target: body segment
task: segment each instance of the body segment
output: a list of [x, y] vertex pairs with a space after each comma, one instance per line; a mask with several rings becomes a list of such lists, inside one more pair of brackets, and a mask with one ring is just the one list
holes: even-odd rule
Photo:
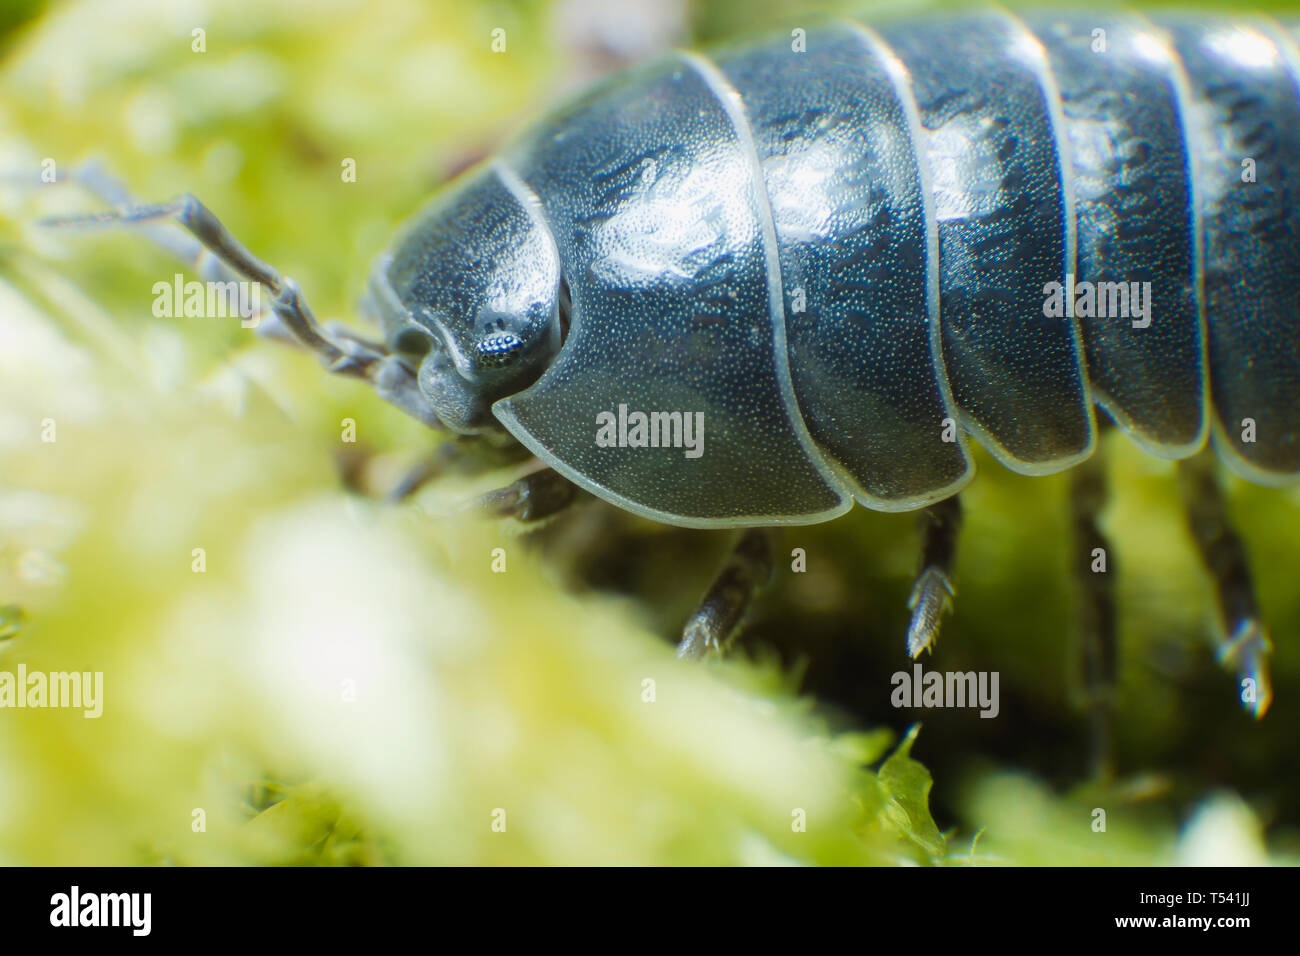
[[1185, 127], [1190, 149], [1197, 155], [1204, 236], [1204, 303], [1207, 321], [1209, 375], [1218, 444], [1225, 462], [1255, 482], [1279, 483], [1300, 477], [1300, 239], [1300, 63], [1293, 39], [1278, 25], [1266, 20], [1231, 21], [1220, 18], [1171, 18], [1168, 32], [1188, 75], [1190, 91]]
[[1185, 137], [1182, 116], [1189, 90], [1174, 52], [1153, 24], [1136, 19], [1048, 13], [1026, 15], [1026, 22], [1044, 46], [1061, 101], [1074, 188], [1077, 229], [1076, 288], [1092, 288], [1093, 296], [1088, 314], [1076, 317], [1084, 341], [1092, 397], [1147, 452], [1165, 457], [1182, 457], [1203, 445], [1207, 425], [1205, 341], [1200, 292], [1200, 220], [1195, 193], [1194, 160]]
[[[537, 196], [555, 235], [572, 297], [572, 327], [558, 360], [534, 387], [497, 405], [497, 416], [530, 448], [597, 492], [653, 516], [717, 525], [818, 520], [843, 512], [849, 500], [807, 433], [790, 384], [779, 266], [767, 194], [759, 180], [754, 146], [737, 103], [728, 104], [711, 63], [681, 55], [617, 82], [506, 152], [506, 161]], [[655, 448], [624, 416], [659, 412], [704, 417], [703, 455], [691, 460], [678, 448]], [[619, 416], [615, 445], [597, 445], [598, 417]]]

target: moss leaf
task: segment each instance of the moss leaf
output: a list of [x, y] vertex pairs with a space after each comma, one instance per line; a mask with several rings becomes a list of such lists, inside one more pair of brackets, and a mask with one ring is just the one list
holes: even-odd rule
[[896, 749], [884, 762], [878, 772], [878, 780], [886, 796], [886, 814], [890, 822], [934, 860], [940, 859], [946, 853], [946, 842], [930, 813], [929, 796], [933, 782], [930, 772], [910, 755], [911, 747], [919, 732], [920, 724], [914, 724]]

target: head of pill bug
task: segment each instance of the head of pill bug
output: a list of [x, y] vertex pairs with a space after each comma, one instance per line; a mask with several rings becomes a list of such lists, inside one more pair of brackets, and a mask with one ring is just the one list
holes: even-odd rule
[[410, 220], [373, 269], [366, 306], [382, 324], [390, 348], [418, 367], [419, 386], [445, 427], [468, 435], [499, 427], [490, 412], [493, 401], [521, 392], [539, 378], [557, 354], [562, 340], [562, 276], [554, 241], [528, 194], [495, 166], [486, 166], [453, 183]]

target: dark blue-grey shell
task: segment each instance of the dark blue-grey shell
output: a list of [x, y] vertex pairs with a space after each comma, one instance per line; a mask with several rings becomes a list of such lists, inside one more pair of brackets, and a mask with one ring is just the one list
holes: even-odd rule
[[708, 54], [684, 53], [608, 82], [547, 120], [418, 219], [373, 281], [391, 341], [416, 328], [434, 340], [420, 379], [452, 428], [478, 430], [490, 415], [544, 461], [599, 496], [658, 521], [694, 526], [805, 523], [828, 519], [858, 502], [878, 510], [911, 510], [955, 494], [972, 476], [967, 435], [1016, 472], [1045, 475], [1083, 461], [1095, 448], [1094, 402], [1144, 450], [1171, 459], [1195, 453], [1211, 430], [1227, 465], [1254, 482], [1300, 480], [1300, 52], [1289, 32], [1271, 20], [1161, 17], [988, 13], [869, 27], [847, 22]]

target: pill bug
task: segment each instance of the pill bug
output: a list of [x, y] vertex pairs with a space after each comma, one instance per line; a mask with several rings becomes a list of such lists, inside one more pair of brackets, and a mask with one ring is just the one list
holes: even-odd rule
[[[530, 521], [562, 508], [570, 483], [631, 512], [675, 526], [740, 529], [825, 522], [858, 503], [878, 511], [923, 510], [929, 516], [908, 647], [915, 656], [931, 644], [945, 600], [959, 514], [953, 499], [972, 477], [971, 438], [1012, 471], [1038, 476], [1085, 465], [1098, 442], [1094, 404], [1147, 453], [1188, 459], [1211, 439], [1224, 464], [1252, 483], [1283, 485], [1300, 477], [1300, 321], [1295, 283], [1300, 246], [1293, 182], [1300, 173], [1300, 52], [1289, 30], [1268, 18], [991, 12], [866, 26], [850, 20], [704, 53], [684, 52], [610, 80], [536, 125], [418, 212], [373, 270], [365, 307], [385, 331], [383, 344], [317, 326], [294, 284], [244, 250], [196, 199], [120, 212], [119, 221], [174, 215], [231, 269], [270, 288], [278, 322], [337, 371], [368, 380], [383, 397], [427, 423], [475, 440], [516, 442], [550, 468], [496, 502], [502, 512]], [[1245, 560], [1210, 480], [1191, 472], [1192, 528], [1218, 584], [1228, 656], [1253, 686], [1252, 710], [1267, 709], [1265, 654]], [[688, 655], [722, 643], [771, 567], [760, 537], [747, 531], [682, 641]]]
[[[442, 421], [463, 432], [500, 424], [540, 458], [597, 495], [662, 522], [695, 526], [807, 523], [838, 515], [853, 499], [878, 510], [910, 510], [950, 496], [971, 477], [963, 431], [1015, 471], [1043, 475], [1088, 458], [1095, 440], [1092, 397], [1148, 452], [1182, 458], [1201, 445], [1211, 420], [1224, 461], [1252, 481], [1278, 484], [1300, 476], [1300, 387], [1293, 283], [1297, 245], [1288, 163], [1300, 162], [1294, 49], [1279, 27], [1171, 21], [1164, 34], [1128, 22], [1052, 16], [1022, 22], [994, 13], [946, 20], [812, 30], [801, 53], [787, 40], [675, 57], [609, 84], [539, 127], [422, 215], [375, 271], [373, 303], [393, 342], [414, 328], [432, 342], [420, 368]], [[703, 411], [708, 431], [706, 466], [686, 468], [680, 455], [646, 454], [635, 437], [608, 448], [595, 441], [597, 416], [618, 409]], [[1125, 314], [1094, 322], [1044, 315], [1047, 285], [1148, 283], [1153, 329]], [[502, 352], [482, 349], [505, 331], [517, 337], [510, 379], [501, 378]], [[572, 298], [569, 335], [558, 355], [561, 281]], [[1240, 438], [1244, 419], [1256, 422], [1256, 441]], [[1105, 53], [1093, 51], [1095, 29], [1105, 30]], [[1266, 69], [1241, 59], [1270, 53]]]

